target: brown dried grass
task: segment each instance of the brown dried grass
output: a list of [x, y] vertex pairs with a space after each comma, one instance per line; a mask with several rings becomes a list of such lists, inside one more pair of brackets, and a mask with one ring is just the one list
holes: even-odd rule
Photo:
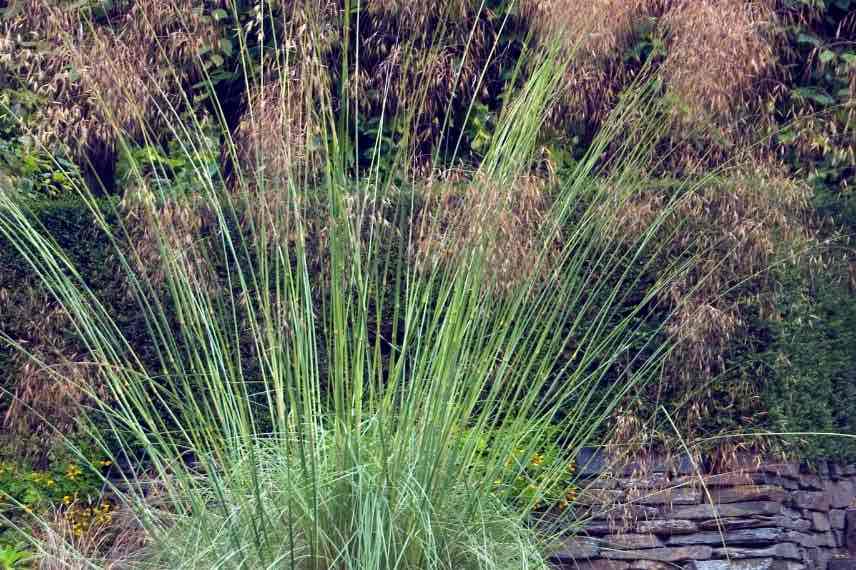
[[[222, 293], [216, 274], [216, 268], [210, 264], [209, 250], [204, 236], [213, 234], [217, 224], [215, 215], [203, 196], [181, 197], [159, 201], [152, 191], [143, 185], [127, 192], [121, 203], [121, 208], [128, 233], [128, 253], [139, 276], [146, 280], [156, 290], [163, 290], [169, 265], [180, 269], [181, 275], [193, 281], [196, 288], [215, 298]], [[163, 251], [171, 255], [170, 259], [163, 259]]]
[[89, 401], [91, 394], [98, 392], [100, 384], [97, 370], [89, 363], [84, 349], [69, 336], [70, 318], [52, 299], [32, 285], [17, 283], [15, 287], [0, 289], [0, 320], [3, 324], [3, 332], [11, 337], [25, 352], [14, 351], [9, 362], [9, 370], [4, 370], [4, 376], [13, 380], [10, 390], [9, 403], [0, 419], [0, 424], [8, 437], [7, 445], [21, 456], [42, 464], [56, 443], [76, 431], [78, 418], [82, 405]]
[[143, 552], [149, 541], [147, 532], [140, 523], [139, 518], [128, 505], [120, 504], [110, 512], [109, 520], [94, 522], [82, 533], [75, 529], [72, 521], [66, 514], [69, 507], [64, 507], [54, 511], [45, 525], [34, 532], [39, 542], [41, 551], [37, 561], [37, 569], [42, 570], [83, 570], [92, 568], [93, 561], [106, 570], [126, 570], [139, 567], [139, 563], [143, 561]]
[[533, 276], [533, 271], [549, 272], [549, 260], [538, 260], [553, 245], [559, 249], [557, 236], [544, 236], [541, 230], [551, 203], [548, 186], [542, 179], [524, 176], [506, 189], [488, 182], [444, 183], [425, 189], [426, 202], [415, 221], [415, 242], [413, 257], [416, 265], [426, 271], [436, 266], [453, 268], [467, 263], [475, 252], [484, 252], [485, 272], [488, 282], [504, 292]]
[[661, 63], [668, 89], [677, 100], [676, 111], [685, 121], [674, 133], [679, 135], [688, 123], [707, 126], [713, 120], [720, 127], [735, 119], [736, 114], [761, 100], [762, 81], [775, 72], [775, 16], [770, 0], [599, 0], [581, 3], [570, 0], [529, 0], [523, 3], [524, 11], [542, 42], [558, 36], [567, 46], [570, 63], [561, 101], [554, 111], [554, 123], [561, 125], [581, 120], [591, 125], [599, 124], [614, 105], [618, 96], [640, 71], [637, 65], [625, 56], [639, 39], [640, 29], [652, 27], [655, 37], [662, 37], [668, 54]]
[[[70, 7], [50, 4], [44, 0], [21, 0], [22, 8], [15, 16], [0, 23], [0, 31], [5, 39], [0, 46], [0, 71], [51, 103], [37, 108], [29, 126], [44, 144], [51, 146], [58, 144], [68, 149], [79, 159], [88, 159], [97, 164], [110, 163], [115, 154], [115, 136], [120, 130], [133, 137], [140, 135], [144, 128], [157, 129], [165, 124], [164, 103], [181, 108], [180, 85], [198, 78], [197, 51], [219, 38], [217, 26], [202, 19], [192, 0], [152, 0], [117, 3], [110, 15], [110, 26], [88, 24]], [[216, 5], [225, 5], [228, 0], [217, 0]]]
[[239, 123], [234, 136], [238, 161], [246, 184], [254, 186], [260, 183], [269, 187], [285, 186], [307, 174], [316, 170], [310, 165], [318, 160], [317, 152], [311, 157], [308, 143], [313, 135], [318, 133], [316, 122], [308, 113], [304, 98], [306, 94], [303, 79], [295, 71], [259, 88], [253, 88], [247, 98], [247, 108]]
[[735, 114], [758, 105], [759, 82], [773, 74], [776, 60], [774, 31], [778, 20], [769, 0], [684, 0], [675, 4], [664, 16], [663, 24], [668, 31], [669, 54], [662, 65], [671, 91], [681, 103], [679, 110], [688, 121], [703, 123], [712, 119], [722, 125], [735, 118]]
[[662, 13], [669, 4], [669, 0], [597, 0], [589, 2], [577, 2], [573, 0], [524, 0], [521, 7], [540, 41], [545, 42], [558, 38], [567, 48], [567, 57], [571, 58], [560, 100], [554, 111], [553, 122], [560, 125], [576, 120], [596, 125], [604, 119], [614, 104], [618, 95], [633, 77], [635, 70], [624, 61], [624, 54], [636, 40], [638, 26], [647, 20]]

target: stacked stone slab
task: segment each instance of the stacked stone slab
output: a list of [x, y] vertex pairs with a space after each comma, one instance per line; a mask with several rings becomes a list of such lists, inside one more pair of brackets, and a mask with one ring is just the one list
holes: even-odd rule
[[689, 457], [675, 460], [649, 459], [645, 465], [624, 463], [619, 469], [596, 452], [586, 451], [580, 457], [582, 484], [574, 514], [586, 520], [585, 532], [566, 539], [553, 558], [556, 568], [587, 570], [658, 570], [676, 567], [687, 570], [856, 570], [856, 466], [821, 464], [812, 469], [796, 464], [746, 460], [741, 468], [729, 473], [705, 473]]

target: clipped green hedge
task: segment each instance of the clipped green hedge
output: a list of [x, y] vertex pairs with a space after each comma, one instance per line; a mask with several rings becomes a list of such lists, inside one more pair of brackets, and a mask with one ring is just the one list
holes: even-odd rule
[[772, 324], [775, 335], [768, 357], [773, 377], [765, 384], [764, 401], [770, 413], [770, 428], [776, 432], [812, 432], [844, 434], [852, 437], [809, 435], [784, 437], [785, 446], [797, 456], [806, 460], [832, 458], [852, 461], [856, 458], [856, 402], [856, 297], [850, 289], [840, 268], [830, 267], [827, 274], [811, 283], [789, 276], [779, 299], [782, 320]]

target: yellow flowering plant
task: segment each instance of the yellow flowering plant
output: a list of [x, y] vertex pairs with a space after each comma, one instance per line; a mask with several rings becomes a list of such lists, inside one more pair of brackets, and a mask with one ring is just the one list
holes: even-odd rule
[[37, 468], [22, 462], [0, 461], [0, 515], [6, 518], [13, 518], [21, 515], [40, 514], [52, 508], [64, 508], [82, 502], [90, 502], [101, 495], [102, 483], [101, 474], [96, 471], [109, 469], [110, 461], [94, 459], [84, 463], [63, 458], [55, 461], [44, 469]]
[[[576, 483], [576, 466], [557, 442], [534, 449], [527, 449], [523, 446], [516, 447], [509, 452], [504, 462], [505, 470], [493, 480], [494, 492], [509, 502], [519, 504], [531, 504], [538, 510], [558, 509], [562, 511], [576, 499], [578, 490]], [[508, 440], [497, 433], [482, 433], [477, 436], [477, 447], [486, 467], [490, 466], [496, 455], [499, 442]]]

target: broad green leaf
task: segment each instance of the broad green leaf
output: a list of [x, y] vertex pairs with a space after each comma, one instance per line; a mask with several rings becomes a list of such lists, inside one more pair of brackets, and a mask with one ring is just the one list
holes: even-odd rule
[[828, 63], [836, 58], [836, 54], [830, 50], [822, 50], [819, 56], [819, 60], [823, 63]]
[[804, 32], [800, 32], [797, 37], [797, 43], [804, 43], [810, 44], [816, 46], [820, 46], [822, 43], [820, 39], [813, 35]]
[[831, 105], [835, 103], [835, 99], [834, 99], [826, 93], [812, 88], [805, 87], [803, 88], [798, 88], [793, 91], [793, 95], [799, 98], [812, 100], [819, 104], [826, 106]]

